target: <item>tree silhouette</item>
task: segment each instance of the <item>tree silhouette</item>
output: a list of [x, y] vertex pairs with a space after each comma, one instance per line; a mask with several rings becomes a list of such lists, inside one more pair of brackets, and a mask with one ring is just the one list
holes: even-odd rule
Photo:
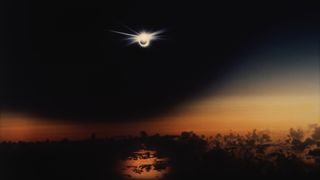
[[312, 136], [311, 134], [312, 139], [316, 141], [320, 141], [320, 127], [315, 127]]

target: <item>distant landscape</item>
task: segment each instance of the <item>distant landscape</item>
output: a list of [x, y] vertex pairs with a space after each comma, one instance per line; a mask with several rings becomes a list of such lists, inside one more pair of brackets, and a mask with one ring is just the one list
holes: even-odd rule
[[73, 141], [66, 139], [60, 141], [18, 142], [2, 141], [0, 145], [1, 162], [0, 175], [6, 179], [113, 179], [173, 179], [207, 177], [250, 177], [254, 176], [275, 177], [320, 177], [320, 127], [314, 124], [311, 136], [306, 136], [304, 131], [300, 129], [290, 129], [286, 138], [280, 141], [273, 141], [269, 133], [253, 130], [244, 135], [234, 133], [226, 134], [218, 134], [213, 137], [200, 136], [192, 132], [182, 132], [179, 136], [161, 135], [157, 134], [149, 135], [143, 131], [137, 136], [129, 136], [106, 138], [99, 138], [93, 133], [89, 139], [78, 141]]

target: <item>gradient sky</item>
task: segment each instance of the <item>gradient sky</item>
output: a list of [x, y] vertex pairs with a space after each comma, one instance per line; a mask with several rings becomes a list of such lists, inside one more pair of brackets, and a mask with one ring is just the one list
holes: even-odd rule
[[[274, 132], [285, 131], [292, 127], [297, 128], [306, 128], [310, 124], [319, 123], [320, 95], [319, 44], [320, 40], [319, 11], [316, 6], [306, 3], [285, 2], [274, 4], [257, 4], [242, 2], [235, 4], [220, 2], [213, 4], [199, 3], [161, 2], [156, 9], [144, 1], [134, 2], [121, 1], [94, 3], [82, 3], [72, 4], [55, 2], [31, 3], [21, 0], [20, 3], [8, 2], [5, 14], [4, 58], [0, 60], [1, 100], [0, 140], [34, 140], [72, 138], [85, 138], [94, 132], [102, 136], [137, 134], [141, 129], [151, 133], [174, 134], [190, 130], [204, 134], [211, 134], [216, 132], [247, 131], [255, 128]], [[164, 40], [155, 42], [150, 48], [141, 49], [138, 45], [126, 46], [122, 36], [110, 32], [109, 30], [127, 31], [126, 25], [138, 31], [145, 28], [151, 30], [166, 29]]]
[[[190, 130], [204, 134], [211, 134], [217, 132], [239, 131], [243, 132], [256, 128], [262, 130], [268, 130], [272, 132], [285, 131], [292, 127], [297, 128], [307, 128], [309, 124], [320, 123], [320, 88], [319, 51], [318, 41], [314, 39], [294, 39], [286, 37], [282, 38], [280, 32], [276, 40], [282, 43], [274, 43], [275, 39], [260, 41], [258, 45], [254, 44], [255, 50], [248, 53], [243, 53], [236, 58], [244, 62], [227, 76], [223, 84], [217, 89], [205, 89], [202, 96], [177, 107], [171, 113], [148, 120], [136, 122], [91, 123], [85, 122], [77, 123], [60, 120], [51, 121], [47, 119], [14, 113], [2, 113], [0, 130], [2, 139], [13, 140], [56, 139], [61, 139], [65, 137], [80, 139], [88, 137], [90, 133], [94, 132], [101, 136], [137, 134], [141, 129], [151, 133], [165, 133], [174, 134]], [[298, 36], [300, 32], [291, 32], [292, 36]]]
[[[236, 69], [225, 81], [218, 91], [210, 93], [210, 89], [206, 91], [204, 97], [189, 103], [179, 109], [179, 112], [169, 117], [163, 117], [160, 125], [149, 127], [164, 127], [161, 131], [177, 132], [184, 130], [194, 130], [200, 133], [214, 131], [243, 130], [247, 131], [256, 128], [262, 130], [279, 131], [285, 131], [290, 128], [307, 128], [309, 124], [320, 123], [320, 73], [319, 42], [317, 38], [293, 38], [301, 36], [301, 31], [290, 30], [291, 36], [281, 37], [282, 33], [278, 33], [276, 38], [263, 41], [255, 45], [256, 50], [238, 57], [241, 59], [245, 59], [243, 64]], [[277, 41], [277, 44], [271, 41]]]

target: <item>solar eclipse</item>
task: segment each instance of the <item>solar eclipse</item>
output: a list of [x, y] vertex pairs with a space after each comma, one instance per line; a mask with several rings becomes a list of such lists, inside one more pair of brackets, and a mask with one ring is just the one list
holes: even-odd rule
[[129, 41], [129, 45], [136, 43], [140, 46], [140, 47], [145, 48], [150, 46], [152, 41], [158, 40], [161, 38], [160, 35], [162, 32], [163, 34], [163, 30], [155, 31], [154, 32], [144, 31], [144, 30], [140, 32], [133, 31], [134, 33], [134, 34], [117, 31], [113, 31], [112, 29], [111, 33], [112, 32], [123, 35], [127, 36], [127, 38], [125, 38]]

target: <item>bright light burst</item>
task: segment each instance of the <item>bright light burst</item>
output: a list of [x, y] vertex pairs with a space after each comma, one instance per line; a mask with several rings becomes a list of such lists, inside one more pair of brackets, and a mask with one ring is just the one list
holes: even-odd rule
[[145, 48], [149, 46], [151, 42], [151, 41], [160, 39], [162, 37], [158, 36], [162, 33], [163, 33], [163, 30], [161, 30], [153, 32], [149, 32], [145, 31], [137, 32], [133, 30], [131, 30], [135, 33], [133, 34], [117, 31], [110, 31], [119, 34], [121, 34], [126, 36], [129, 38], [125, 38], [129, 41], [129, 45], [130, 44], [138, 43], [141, 47]]

